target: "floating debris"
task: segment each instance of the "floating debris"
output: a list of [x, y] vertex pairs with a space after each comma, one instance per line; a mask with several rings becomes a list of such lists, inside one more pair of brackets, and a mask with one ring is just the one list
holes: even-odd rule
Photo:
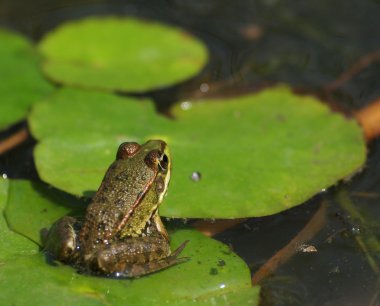
[[297, 250], [300, 252], [306, 253], [310, 253], [317, 252], [316, 246], [303, 244], [299, 246]]

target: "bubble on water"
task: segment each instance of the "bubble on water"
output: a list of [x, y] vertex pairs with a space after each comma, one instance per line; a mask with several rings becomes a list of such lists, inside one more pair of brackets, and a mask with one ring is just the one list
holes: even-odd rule
[[340, 267], [339, 266], [335, 266], [334, 268], [329, 271], [329, 273], [333, 274], [337, 274], [340, 273]]
[[209, 85], [206, 83], [202, 83], [200, 86], [200, 91], [203, 93], [205, 93], [209, 91]]
[[199, 182], [200, 181], [202, 176], [200, 172], [198, 171], [194, 171], [193, 173], [192, 171], [191, 177], [190, 177], [192, 181], [197, 182]]
[[192, 103], [189, 101], [185, 101], [181, 103], [180, 106], [182, 110], [188, 110], [192, 108]]
[[357, 225], [353, 225], [351, 228], [351, 233], [355, 236], [361, 234], [361, 228]]

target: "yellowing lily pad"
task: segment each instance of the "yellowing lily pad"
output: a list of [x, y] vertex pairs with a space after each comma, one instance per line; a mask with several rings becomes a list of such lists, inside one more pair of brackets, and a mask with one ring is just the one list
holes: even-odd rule
[[49, 82], [45, 81], [39, 71], [39, 62], [38, 57], [30, 42], [21, 36], [13, 32], [0, 28], [0, 74], [1, 78], [0, 87], [1, 106], [0, 115], [0, 128], [6, 127], [13, 123], [18, 121], [25, 117], [27, 112], [31, 105], [42, 97], [50, 93], [53, 89]]
[[[170, 231], [171, 245], [174, 249], [185, 240], [190, 240], [183, 252], [183, 256], [190, 256], [189, 261], [157, 273], [133, 280], [121, 279], [111, 279], [78, 274], [72, 267], [57, 263], [53, 265], [48, 263], [42, 253], [35, 251], [31, 253], [29, 249], [35, 250], [37, 246], [33, 241], [39, 241], [39, 231], [59, 217], [71, 212], [74, 204], [84, 206], [78, 200], [39, 184], [26, 181], [2, 181], [0, 183], [0, 204], [2, 209], [6, 204], [5, 215], [12, 232], [5, 226], [4, 215], [1, 215], [0, 229], [2, 234], [7, 233], [7, 247], [10, 251], [18, 247], [18, 240], [23, 239], [25, 251], [23, 255], [0, 258], [0, 305], [23, 305], [31, 302], [41, 305], [157, 305], [165, 304], [172, 305], [210, 305], [212, 301], [218, 301], [218, 305], [246, 305], [250, 303], [258, 305], [259, 287], [251, 288], [249, 270], [245, 263], [230, 250], [226, 245], [206, 237], [194, 230], [180, 229]], [[14, 232], [21, 233], [31, 239], [27, 239]]]
[[192, 77], [202, 69], [207, 59], [207, 51], [205, 47], [199, 40], [182, 30], [163, 24], [130, 18], [112, 17], [92, 17], [84, 19], [65, 23], [47, 35], [39, 44], [39, 48], [45, 59], [43, 69], [50, 78], [60, 83], [75, 86], [108, 90], [120, 90], [138, 92], [165, 87]]
[[166, 140], [171, 149], [173, 162], [172, 177], [167, 197], [161, 207], [161, 214], [170, 217], [230, 218], [269, 215], [300, 204], [321, 190], [358, 171], [365, 161], [366, 151], [360, 128], [357, 123], [329, 110], [327, 106], [312, 97], [294, 95], [285, 87], [277, 87], [255, 94], [224, 100], [201, 101], [176, 105], [172, 110], [175, 119], [169, 119], [155, 113], [152, 102], [117, 97], [112, 95], [69, 90], [62, 90], [52, 99], [54, 103], [41, 103], [35, 106], [29, 120], [32, 133], [39, 141], [35, 151], [35, 158], [38, 171], [43, 180], [68, 192], [79, 195], [89, 195], [97, 189], [109, 164], [114, 160], [119, 143], [128, 140], [141, 143], [149, 139], [160, 138]]

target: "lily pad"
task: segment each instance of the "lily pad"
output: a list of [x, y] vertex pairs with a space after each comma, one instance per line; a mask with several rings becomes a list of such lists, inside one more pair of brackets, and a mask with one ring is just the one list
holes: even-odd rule
[[49, 77], [56, 81], [67, 85], [108, 90], [120, 90], [138, 92], [165, 87], [185, 80], [197, 74], [203, 67], [207, 59], [207, 51], [205, 47], [199, 40], [182, 30], [168, 25], [131, 18], [111, 17], [91, 17], [84, 19], [65, 23], [47, 35], [39, 44], [39, 48], [45, 59], [43, 69]]
[[107, 168], [114, 158], [119, 143], [126, 140], [143, 142], [149, 139], [160, 138], [168, 142], [173, 160], [172, 178], [167, 198], [161, 207], [160, 214], [170, 217], [228, 218], [269, 215], [300, 204], [321, 190], [358, 171], [365, 161], [366, 149], [361, 130], [356, 122], [330, 111], [327, 106], [310, 96], [297, 96], [285, 87], [277, 87], [259, 93], [226, 100], [210, 100], [176, 105], [172, 110], [174, 121], [155, 113], [153, 104], [147, 100], [140, 101], [118, 97], [108, 94], [91, 93], [75, 90], [63, 90], [54, 96], [52, 103], [41, 103], [35, 106], [29, 118], [32, 133], [39, 141], [35, 151], [35, 158], [38, 171], [43, 180], [65, 191], [79, 195], [88, 195], [97, 189]]
[[1, 103], [0, 122], [0, 128], [6, 127], [13, 123], [18, 121], [25, 117], [27, 112], [31, 105], [42, 97], [52, 92], [53, 88], [43, 77], [40, 73], [39, 68], [39, 59], [31, 43], [22, 36], [10, 31], [0, 28], [0, 73], [1, 77], [0, 88]]
[[[28, 239], [17, 234], [9, 229], [3, 213], [8, 199], [9, 189], [9, 181], [5, 179], [0, 178], [0, 209], [1, 213], [0, 218], [0, 274], [3, 265], [8, 259], [13, 259], [27, 255], [32, 255], [38, 253], [38, 246], [34, 244]], [[0, 277], [0, 288], [2, 283], [4, 280]]]
[[[214, 299], [221, 305], [240, 305], [252, 300], [252, 305], [258, 305], [259, 287], [251, 288], [249, 270], [245, 263], [225, 245], [202, 235], [195, 230], [182, 229], [170, 231], [171, 245], [174, 249], [185, 240], [190, 240], [182, 254], [191, 258], [188, 262], [180, 264], [163, 271], [133, 280], [96, 277], [78, 274], [72, 267], [59, 264], [49, 265], [41, 252], [27, 253], [22, 256], [8, 259], [0, 264], [0, 288], [1, 292], [0, 303], [19, 305], [32, 301], [36, 304], [63, 305], [157, 305], [161, 304], [178, 305], [209, 305]], [[0, 180], [0, 204], [7, 202], [5, 215], [10, 227], [15, 231], [31, 238], [29, 240], [8, 230], [13, 236], [8, 236], [8, 247], [11, 251], [17, 239], [25, 239], [25, 250], [32, 247], [35, 251], [37, 245], [31, 241], [39, 241], [39, 231], [58, 216], [72, 212], [72, 200], [79, 201], [38, 183], [26, 181], [11, 181], [7, 195], [5, 182]]]

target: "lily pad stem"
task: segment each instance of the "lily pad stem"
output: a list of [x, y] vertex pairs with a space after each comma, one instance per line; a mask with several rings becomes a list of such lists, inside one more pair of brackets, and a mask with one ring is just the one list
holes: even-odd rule
[[22, 143], [28, 138], [29, 134], [27, 128], [23, 128], [13, 133], [15, 134], [12, 134], [8, 137], [0, 141], [0, 155], [14, 148]]
[[281, 249], [275, 254], [265, 263], [256, 271], [252, 278], [252, 285], [256, 285], [262, 281], [265, 278], [271, 274], [279, 267], [291, 258], [298, 250], [300, 246], [310, 240], [322, 229], [326, 222], [326, 215], [327, 203], [323, 201], [317, 211], [306, 225], [286, 246]]

